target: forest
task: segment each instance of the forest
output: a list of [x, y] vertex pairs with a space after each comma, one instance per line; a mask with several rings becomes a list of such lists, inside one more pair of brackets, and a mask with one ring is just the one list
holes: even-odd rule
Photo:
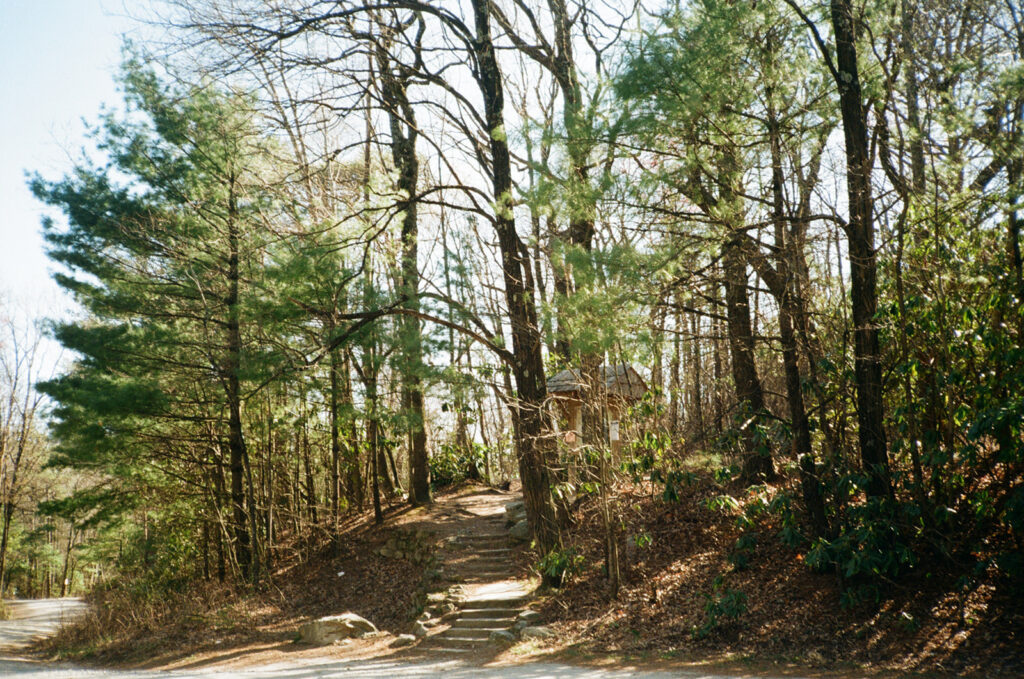
[[[910, 578], [941, 571], [962, 590], [983, 579], [1018, 588], [1024, 573], [1024, 264], [1020, 246], [1024, 170], [1024, 9], [1014, 0], [635, 0], [349, 0], [165, 0], [141, 17], [152, 39], [125, 43], [118, 100], [93, 117], [89, 137], [64, 176], [32, 172], [30, 187], [49, 215], [41, 224], [58, 282], [76, 303], [76, 314], [25, 330], [7, 322], [0, 379], [1, 592], [37, 597], [144, 583], [148, 597], [210, 581], [259, 588], [273, 582], [279, 565], [340, 541], [339, 527], [368, 511], [379, 524], [391, 507], [430, 504], [435, 493], [463, 480], [521, 484], [537, 570], [554, 587], [578, 573], [572, 539], [581, 502], [601, 507], [601, 577], [612, 600], [629, 577], [619, 553], [644, 545], [617, 520], [636, 487], [671, 506], [692, 483], [717, 483], [716, 507], [739, 511], [738, 567], [757, 542], [753, 525], [770, 526], [810, 572], [833, 574], [842, 606], [877, 605]], [[603, 367], [627, 364], [641, 374], [647, 392], [621, 411], [622, 447], [614, 454]], [[568, 368], [582, 393], [579, 424], [567, 420], [547, 382]], [[45, 332], [63, 346], [66, 360], [52, 376], [33, 362]]]

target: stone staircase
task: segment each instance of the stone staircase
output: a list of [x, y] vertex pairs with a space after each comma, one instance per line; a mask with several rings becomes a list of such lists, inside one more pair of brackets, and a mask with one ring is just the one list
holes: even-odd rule
[[530, 596], [530, 589], [527, 583], [515, 579], [508, 533], [504, 526], [504, 515], [498, 514], [477, 525], [475, 532], [464, 531], [448, 538], [442, 556], [444, 572], [455, 584], [448, 590], [448, 600], [454, 603], [456, 609], [445, 614], [419, 646], [419, 650], [448, 653], [464, 653], [482, 649], [497, 639], [514, 640], [511, 631], [519, 614], [525, 609]]

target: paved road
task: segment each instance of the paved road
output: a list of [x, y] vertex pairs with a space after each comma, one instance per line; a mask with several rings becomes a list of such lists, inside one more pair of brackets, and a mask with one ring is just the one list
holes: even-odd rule
[[97, 670], [78, 669], [65, 665], [39, 663], [15, 657], [16, 650], [35, 637], [52, 632], [65, 619], [83, 609], [83, 603], [70, 599], [51, 599], [21, 602], [8, 602], [14, 613], [12, 621], [0, 621], [0, 677], [15, 677], [19, 679], [211, 679], [414, 679], [664, 679], [684, 677], [691, 679], [729, 679], [723, 676], [690, 672], [643, 672], [602, 670], [543, 663], [536, 663], [506, 667], [484, 668], [449, 660], [414, 662], [388, 659], [352, 662], [330, 660], [270, 665], [236, 670], [210, 669], [166, 672]]
[[0, 655], [4, 655], [25, 645], [33, 640], [53, 633], [63, 621], [85, 610], [85, 604], [78, 599], [67, 598], [63, 599], [10, 600], [3, 603], [9, 611], [11, 620], [0, 621]]

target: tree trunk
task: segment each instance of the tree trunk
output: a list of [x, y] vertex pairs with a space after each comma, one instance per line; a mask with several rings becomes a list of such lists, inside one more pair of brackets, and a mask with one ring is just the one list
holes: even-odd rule
[[512, 366], [517, 388], [515, 415], [518, 422], [520, 472], [529, 523], [541, 551], [546, 553], [560, 545], [560, 533], [550, 492], [551, 483], [550, 462], [553, 457], [550, 417], [545, 404], [546, 393], [541, 338], [538, 328], [528, 253], [516, 233], [512, 201], [513, 191], [510, 160], [503, 115], [504, 99], [501, 76], [490, 33], [490, 0], [472, 0], [476, 33], [473, 45], [477, 62], [476, 76], [483, 98], [490, 148], [492, 189], [495, 202], [494, 225], [498, 238], [513, 347]]
[[692, 394], [693, 412], [696, 426], [697, 440], [703, 441], [705, 436], [705, 428], [703, 406], [702, 368], [699, 318], [696, 313], [690, 313], [690, 328], [691, 332], [690, 343], [691, 356], [690, 365], [692, 380]]
[[75, 534], [75, 529], [72, 522], [68, 529], [68, 537], [65, 546], [63, 563], [61, 575], [60, 588], [60, 598], [66, 597], [68, 593], [70, 565], [72, 561], [71, 553]]
[[0, 597], [1, 599], [7, 587], [6, 572], [6, 562], [9, 539], [10, 527], [14, 511], [13, 492], [9, 492], [3, 504], [2, 531], [2, 535], [0, 535]]
[[821, 489], [813, 455], [810, 428], [803, 397], [802, 380], [799, 367], [797, 342], [793, 324], [799, 313], [794, 294], [796, 286], [791, 263], [795, 258], [795, 244], [786, 229], [786, 210], [783, 192], [783, 163], [780, 131], [772, 97], [772, 90], [768, 88], [769, 138], [772, 167], [772, 203], [774, 234], [777, 256], [777, 284], [771, 287], [779, 308], [779, 323], [786, 383], [786, 390], [791, 419], [792, 439], [792, 451], [799, 464], [802, 491], [814, 534], [818, 537], [825, 537], [828, 529]]
[[382, 85], [380, 93], [390, 121], [392, 160], [398, 172], [397, 185], [400, 196], [397, 206], [402, 212], [401, 293], [405, 298], [404, 307], [411, 313], [401, 319], [403, 351], [405, 356], [402, 368], [402, 405], [407, 417], [410, 434], [409, 457], [410, 486], [408, 499], [412, 505], [430, 504], [429, 467], [424, 417], [424, 406], [422, 389], [423, 367], [420, 321], [414, 314], [419, 312], [418, 287], [419, 278], [418, 257], [417, 191], [419, 166], [416, 151], [417, 128], [413, 109], [408, 100], [405, 80], [395, 74], [383, 45], [379, 45], [376, 53]]
[[228, 314], [227, 329], [227, 357], [225, 373], [226, 395], [229, 409], [228, 436], [231, 482], [231, 498], [233, 510], [233, 529], [235, 544], [235, 558], [244, 575], [251, 578], [251, 550], [244, 484], [244, 462], [246, 455], [241, 416], [240, 357], [242, 344], [240, 329], [239, 294], [239, 236], [235, 213], [235, 201], [233, 193], [230, 199], [228, 234], [228, 279], [229, 289], [226, 302]]
[[[359, 444], [358, 435], [353, 424], [349, 424], [346, 428], [344, 455], [346, 470], [346, 494], [349, 502], [356, 505], [361, 512], [365, 504], [364, 483], [359, 456]], [[342, 390], [342, 402], [351, 405], [352, 401], [352, 385], [351, 356], [347, 351], [342, 364], [341, 382]]]
[[756, 432], [765, 419], [766, 409], [762, 385], [756, 369], [749, 303], [747, 265], [741, 251], [743, 234], [733, 234], [723, 246], [722, 257], [727, 316], [729, 346], [745, 450], [743, 462], [743, 475], [748, 482], [775, 477], [774, 466], [767, 440]]
[[683, 410], [681, 403], [683, 396], [681, 368], [682, 340], [682, 315], [679, 297], [677, 292], [673, 313], [674, 323], [672, 343], [672, 356], [670, 362], [670, 377], [669, 388], [671, 397], [669, 411], [670, 430], [673, 436], [677, 435], [681, 429], [681, 418]]
[[852, 0], [831, 0], [831, 17], [836, 44], [836, 82], [839, 92], [845, 141], [849, 214], [846, 230], [851, 271], [851, 292], [859, 443], [863, 468], [868, 477], [868, 496], [892, 496], [886, 437], [884, 429], [884, 401], [878, 327], [875, 320], [877, 305], [877, 271], [872, 210], [871, 159], [869, 154], [866, 113], [863, 103], [859, 76]]
[[[372, 495], [375, 524], [383, 524], [380, 482], [380, 470], [381, 462], [379, 452], [379, 441], [375, 407], [371, 404], [371, 414], [367, 423], [368, 448], [372, 466]], [[374, 395], [374, 403], [376, 399]]]
[[338, 349], [332, 349], [330, 356], [329, 374], [330, 380], [329, 414], [330, 420], [331, 454], [330, 470], [331, 490], [332, 539], [336, 539], [340, 521], [341, 497], [341, 455], [340, 432], [340, 401], [339, 396], [340, 382], [338, 373], [339, 369]]
[[[302, 448], [301, 452], [306, 480], [306, 501], [308, 514], [312, 525], [317, 528], [319, 522], [317, 503], [317, 494], [312, 464], [308, 434], [308, 426], [304, 416], [302, 426]], [[305, 407], [305, 396], [303, 393], [303, 410]]]

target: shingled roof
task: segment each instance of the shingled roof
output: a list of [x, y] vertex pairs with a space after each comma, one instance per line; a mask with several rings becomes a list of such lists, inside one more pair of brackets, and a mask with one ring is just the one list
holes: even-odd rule
[[[648, 390], [643, 380], [633, 367], [627, 364], [618, 364], [610, 366], [600, 366], [601, 376], [607, 393], [631, 400], [640, 400]], [[560, 372], [549, 379], [547, 383], [548, 392], [555, 395], [563, 395], [576, 393], [582, 391], [584, 385], [578, 370], [574, 369], [568, 369]]]

